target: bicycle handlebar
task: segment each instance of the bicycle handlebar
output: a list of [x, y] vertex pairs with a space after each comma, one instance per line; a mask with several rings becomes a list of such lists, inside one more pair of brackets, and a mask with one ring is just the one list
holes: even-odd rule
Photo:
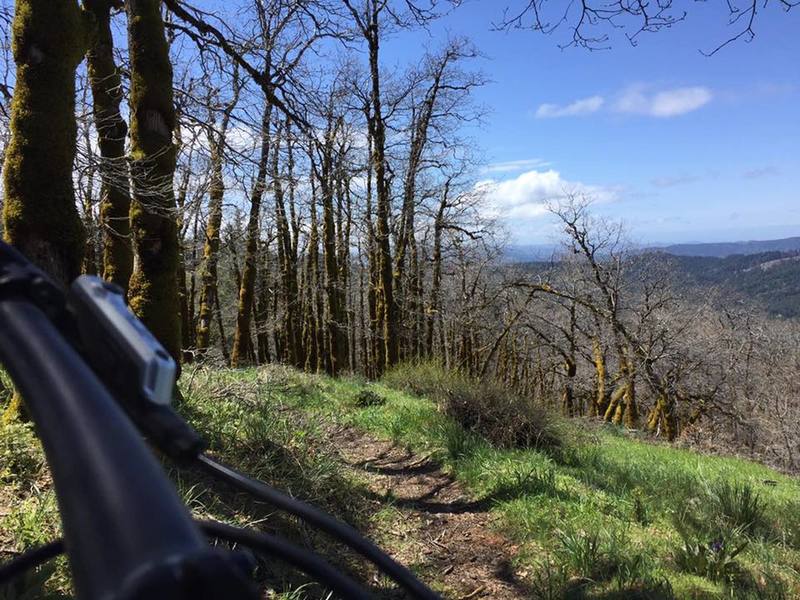
[[[192, 464], [318, 527], [371, 561], [415, 598], [435, 600], [439, 597], [409, 571], [353, 529], [313, 507], [225, 467], [203, 454], [205, 442], [169, 404], [168, 389], [174, 375], [174, 365], [155, 339], [126, 307], [121, 289], [85, 275], [74, 282], [69, 296], [13, 248], [0, 241], [0, 359], [24, 398], [42, 443], [53, 478], [74, 583], [79, 600], [254, 600], [258, 594], [236, 554], [210, 548], [140, 435], [144, 434], [161, 452], [181, 464]], [[238, 532], [218, 523], [216, 533], [229, 533], [232, 540], [275, 554], [349, 598], [368, 598], [366, 593], [311, 552], [253, 532]], [[5, 576], [49, 557], [61, 547], [50, 544], [7, 566]]]
[[[84, 361], [65, 340], [40, 309], [27, 300], [12, 295], [0, 298], [0, 358], [23, 397], [41, 439], [56, 489], [65, 539], [78, 598], [89, 600], [120, 600], [130, 598], [256, 598], [253, 587], [230, 558], [208, 547], [156, 461], [128, 419]], [[224, 592], [217, 596], [204, 595], [213, 587]], [[149, 594], [146, 590], [163, 590], [167, 593]]]

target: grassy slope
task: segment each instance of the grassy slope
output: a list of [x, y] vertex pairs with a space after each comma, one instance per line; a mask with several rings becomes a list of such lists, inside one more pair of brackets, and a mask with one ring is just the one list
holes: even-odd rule
[[[528, 573], [537, 598], [560, 598], [569, 589], [575, 598], [668, 598], [668, 586], [677, 598], [722, 598], [734, 595], [733, 588], [677, 569], [673, 557], [682, 543], [674, 524], [674, 515], [687, 509], [700, 516], [714, 505], [714, 486], [721, 481], [747, 482], [757, 491], [766, 509], [761, 528], [747, 536], [730, 528], [717, 532], [729, 546], [746, 539], [749, 545], [735, 558], [739, 582], [751, 581], [749, 598], [800, 598], [800, 534], [798, 481], [744, 460], [700, 456], [688, 451], [630, 440], [614, 429], [575, 436], [578, 441], [554, 455], [530, 450], [501, 450], [468, 433], [442, 414], [432, 402], [383, 386], [300, 374], [278, 368], [256, 370], [187, 372], [182, 382], [186, 399], [181, 409], [207, 434], [215, 451], [245, 470], [312, 500], [367, 530], [386, 545], [392, 540], [381, 535], [385, 513], [372, 517], [360, 482], [344, 474], [330, 448], [331, 423], [351, 424], [434, 456], [479, 498], [491, 500], [498, 525], [519, 547], [519, 569]], [[2, 500], [12, 511], [0, 520], [0, 543], [21, 548], [44, 541], [57, 530], [57, 512], [31, 434], [5, 427], [0, 433], [0, 455], [6, 468]], [[278, 520], [265, 508], [222, 490], [212, 490], [210, 482], [193, 472], [172, 473], [195, 513], [247, 524], [260, 521], [324, 550], [310, 532], [295, 522]], [[261, 574], [286, 591], [303, 583], [278, 570]], [[386, 401], [379, 406], [361, 407], [357, 398], [367, 388]], [[63, 564], [47, 586], [55, 596], [67, 587]], [[598, 581], [584, 586], [586, 576]], [[342, 563], [356, 565], [345, 556]]]
[[[369, 386], [386, 399], [384, 406], [354, 409], [348, 399], [357, 394], [361, 384], [343, 381], [322, 383], [326, 399], [324, 410], [334, 417], [340, 410], [348, 420], [379, 435], [390, 437], [421, 452], [433, 452], [480, 498], [492, 497], [503, 530], [524, 548], [520, 560], [530, 565], [531, 572], [548, 579], [559, 576], [552, 571], [567, 571], [567, 575], [581, 575], [580, 552], [597, 533], [602, 547], [598, 553], [630, 559], [639, 556], [648, 564], [638, 571], [654, 582], [666, 577], [678, 598], [724, 597], [732, 592], [704, 578], [678, 572], [672, 565], [672, 552], [682, 541], [673, 524], [674, 515], [690, 506], [708, 501], [708, 488], [718, 481], [750, 482], [765, 503], [770, 532], [754, 537], [737, 561], [759, 581], [774, 579], [786, 593], [753, 593], [753, 597], [800, 597], [800, 526], [798, 509], [800, 487], [798, 481], [746, 460], [703, 456], [690, 451], [628, 439], [615, 429], [601, 430], [555, 458], [539, 451], [499, 450], [466, 433], [441, 413], [431, 402], [379, 385]], [[600, 596], [623, 582], [594, 586]], [[719, 531], [720, 535], [733, 541], [733, 531]]]

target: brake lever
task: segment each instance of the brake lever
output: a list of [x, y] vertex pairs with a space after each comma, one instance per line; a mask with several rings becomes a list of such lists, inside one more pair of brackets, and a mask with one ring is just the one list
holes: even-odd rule
[[206, 448], [203, 438], [171, 407], [176, 381], [177, 366], [174, 360], [126, 304], [123, 290], [114, 284], [93, 276], [84, 275], [73, 281], [68, 296], [68, 306], [74, 317], [83, 352], [92, 368], [153, 444], [170, 457], [181, 462], [192, 460]]

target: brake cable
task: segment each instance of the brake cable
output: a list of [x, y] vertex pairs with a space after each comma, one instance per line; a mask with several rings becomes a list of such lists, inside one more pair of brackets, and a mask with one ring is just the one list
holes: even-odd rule
[[397, 562], [352, 527], [311, 505], [289, 496], [278, 490], [259, 481], [254, 480], [221, 463], [201, 453], [196, 459], [206, 472], [279, 508], [300, 518], [304, 521], [327, 533], [367, 559], [414, 597], [426, 600], [439, 600], [439, 596], [418, 580], [408, 569]]
[[[195, 524], [208, 536], [228, 542], [240, 544], [288, 564], [309, 575], [325, 587], [345, 598], [356, 600], [370, 600], [371, 596], [359, 585], [336, 569], [315, 553], [301, 548], [279, 537], [237, 527], [214, 521], [201, 521], [195, 520]], [[64, 553], [65, 545], [63, 539], [58, 539], [28, 551], [0, 566], [0, 585], [6, 584], [26, 571], [37, 568], [46, 562]]]

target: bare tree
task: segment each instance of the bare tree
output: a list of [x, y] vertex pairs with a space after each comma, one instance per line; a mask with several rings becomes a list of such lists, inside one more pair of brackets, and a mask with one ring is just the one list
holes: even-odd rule
[[[642, 34], [656, 32], [673, 27], [686, 19], [689, 11], [673, 0], [659, 0], [655, 2], [644, 2], [636, 0], [585, 0], [565, 3], [548, 0], [525, 0], [506, 7], [500, 20], [494, 27], [501, 30], [520, 29], [552, 34], [561, 29], [566, 29], [572, 38], [561, 47], [574, 46], [592, 50], [607, 49], [611, 42], [610, 31], [622, 30], [631, 44], [635, 45]], [[739, 40], [752, 41], [756, 34], [756, 21], [762, 13], [773, 7], [786, 13], [800, 4], [797, 0], [730, 0], [724, 3], [727, 13], [727, 25], [735, 31], [726, 39], [719, 42], [704, 54], [713, 55], [726, 46]]]

